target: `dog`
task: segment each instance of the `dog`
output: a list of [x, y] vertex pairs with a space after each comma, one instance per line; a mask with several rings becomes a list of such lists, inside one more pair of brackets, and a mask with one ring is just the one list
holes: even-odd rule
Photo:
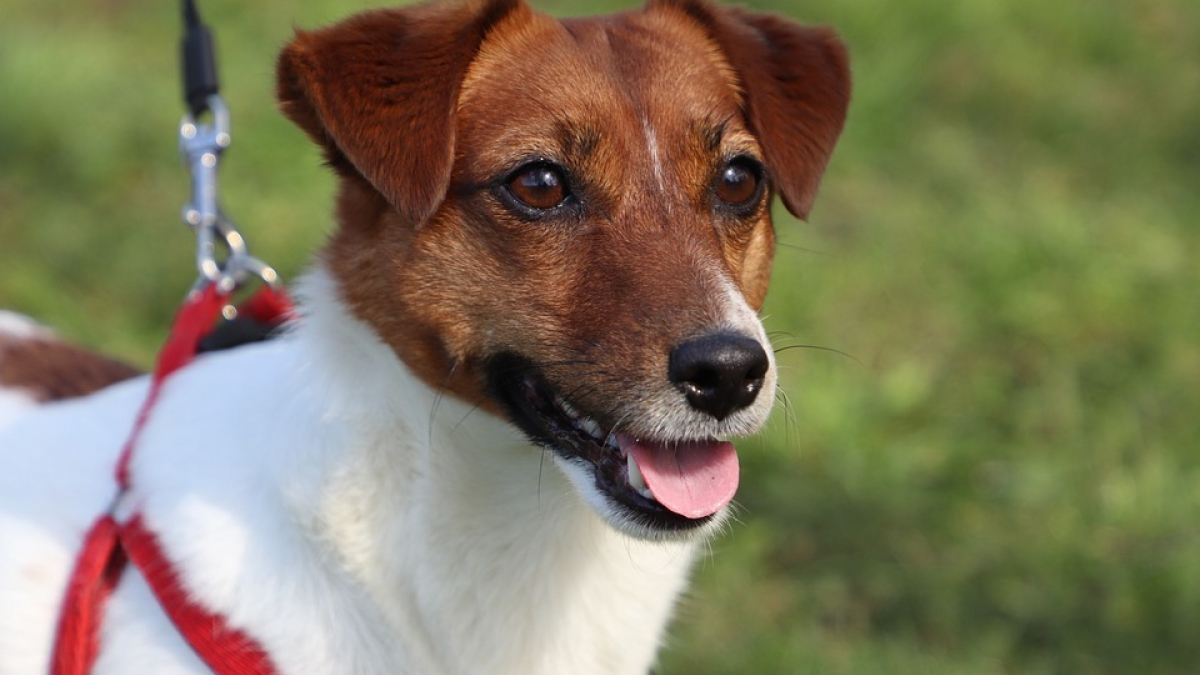
[[[559, 22], [516, 0], [481, 0], [368, 11], [329, 28], [297, 33], [276, 64], [281, 111], [319, 145], [338, 182], [337, 227], [312, 269], [296, 284], [297, 316], [280, 337], [203, 356], [168, 379], [144, 427], [129, 470], [133, 487], [113, 508], [118, 521], [138, 514], [159, 542], [188, 598], [258, 644], [281, 674], [621, 674], [649, 672], [697, 549], [726, 522], [738, 482], [738, 457], [730, 440], [762, 428], [776, 395], [775, 358], [757, 313], [767, 292], [774, 246], [770, 205], [776, 195], [795, 216], [806, 217], [847, 113], [850, 83], [846, 50], [833, 31], [700, 0], [651, 0], [643, 10]], [[147, 393], [148, 377], [68, 345], [27, 319], [6, 313], [0, 326], [0, 674], [46, 673], [68, 579], [86, 529], [114, 500], [113, 467]], [[134, 569], [121, 576], [104, 611], [94, 673], [209, 673]]]

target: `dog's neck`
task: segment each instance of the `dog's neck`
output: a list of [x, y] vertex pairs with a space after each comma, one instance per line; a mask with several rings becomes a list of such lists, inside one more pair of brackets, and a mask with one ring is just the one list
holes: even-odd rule
[[512, 425], [429, 388], [413, 375], [367, 325], [350, 315], [329, 275], [319, 270], [308, 277], [300, 288], [306, 311], [295, 337], [311, 351], [315, 379], [337, 406], [323, 412], [345, 435], [344, 441], [305, 461], [294, 508], [338, 566], [388, 620], [396, 636], [429, 636], [418, 641], [443, 649], [421, 655], [423, 644], [396, 645], [437, 673], [620, 673], [647, 672], [676, 597], [683, 586], [694, 547], [686, 544], [638, 542], [613, 531], [583, 502], [549, 454], [532, 446]]

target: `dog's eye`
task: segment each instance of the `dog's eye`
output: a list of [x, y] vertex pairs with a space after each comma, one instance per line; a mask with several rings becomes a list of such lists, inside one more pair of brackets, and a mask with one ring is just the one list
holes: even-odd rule
[[756, 204], [761, 194], [762, 180], [762, 169], [758, 163], [747, 157], [739, 157], [732, 160], [721, 169], [717, 177], [714, 188], [717, 198], [725, 205], [735, 207], [748, 207]]
[[509, 193], [523, 206], [540, 211], [554, 209], [563, 203], [569, 195], [565, 178], [560, 170], [552, 165], [539, 162], [522, 167], [509, 177], [505, 185]]

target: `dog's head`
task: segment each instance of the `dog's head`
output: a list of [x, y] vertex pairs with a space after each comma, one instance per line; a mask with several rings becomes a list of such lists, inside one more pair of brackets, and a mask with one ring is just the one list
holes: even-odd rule
[[342, 182], [338, 208], [340, 225], [325, 254], [346, 301], [425, 382], [509, 419], [552, 454], [588, 502], [613, 525], [643, 537], [710, 530], [722, 518], [737, 486], [738, 460], [728, 437], [755, 432], [764, 422], [774, 399], [775, 373], [771, 348], [756, 315], [767, 289], [775, 240], [768, 205], [777, 193], [794, 215], [806, 215], [846, 114], [850, 82], [844, 49], [832, 32], [698, 0], [654, 0], [641, 12], [561, 22], [531, 10], [519, 0], [485, 1], [368, 12], [321, 31], [300, 33], [280, 57], [278, 87], [284, 112], [321, 145]]

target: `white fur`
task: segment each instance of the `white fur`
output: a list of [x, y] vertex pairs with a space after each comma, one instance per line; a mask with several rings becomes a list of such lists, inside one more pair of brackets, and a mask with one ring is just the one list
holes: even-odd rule
[[37, 404], [36, 399], [24, 390], [9, 388], [0, 388], [0, 430], [11, 424], [18, 418], [34, 408]]
[[[195, 599], [262, 643], [284, 674], [550, 675], [647, 673], [693, 555], [692, 543], [630, 540], [602, 522], [552, 459], [499, 419], [433, 392], [412, 375], [370, 329], [346, 313], [328, 276], [318, 271], [301, 287], [305, 315], [291, 333], [274, 341], [201, 358], [169, 380], [145, 431], [132, 466], [133, 492], [117, 510], [122, 517], [140, 511]], [[114, 494], [112, 466], [147, 387], [144, 377], [82, 399], [42, 406], [0, 432], [0, 674], [45, 674], [63, 587], [84, 532]], [[163, 615], [140, 576], [130, 570], [109, 602], [96, 674], [207, 673]]]
[[0, 334], [6, 335], [20, 339], [49, 338], [53, 337], [53, 333], [30, 318], [21, 314], [5, 310], [0, 310]]
[[[643, 119], [642, 124], [644, 135], [646, 139], [650, 162], [653, 172], [658, 190], [660, 194], [667, 194], [666, 184], [664, 178], [664, 169], [662, 160], [660, 156], [660, 150], [656, 131], [648, 119]], [[672, 200], [664, 200], [670, 214], [670, 209]]]

